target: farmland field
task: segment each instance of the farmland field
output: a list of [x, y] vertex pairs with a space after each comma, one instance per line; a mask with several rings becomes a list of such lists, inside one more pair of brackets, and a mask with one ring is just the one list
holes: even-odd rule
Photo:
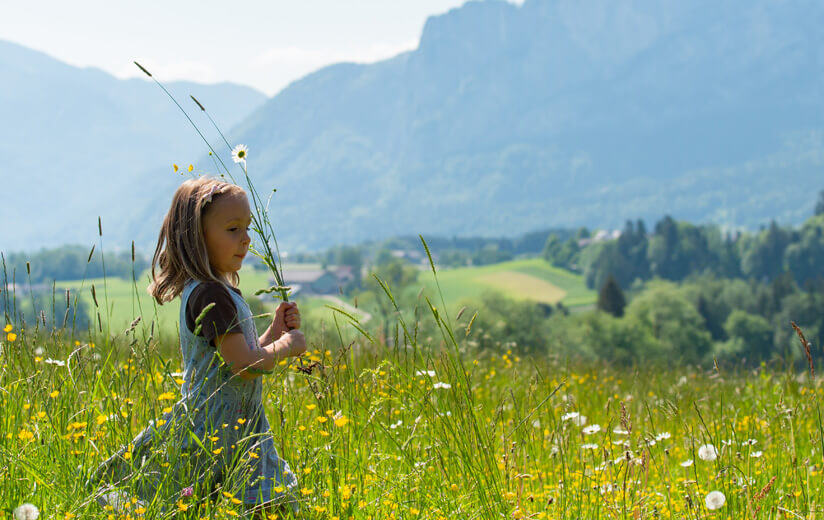
[[[485, 291], [492, 289], [499, 291], [505, 296], [518, 300], [525, 299], [538, 302], [553, 303], [561, 302], [568, 307], [577, 307], [590, 305], [595, 303], [597, 295], [594, 291], [587, 289], [582, 276], [551, 266], [541, 259], [515, 260], [486, 266], [443, 269], [438, 271], [438, 279], [448, 308], [457, 310], [462, 300], [469, 298], [477, 298]], [[423, 272], [421, 277], [430, 294], [435, 294], [435, 286], [427, 272]]]
[[[103, 325], [107, 323], [107, 314], [104, 310], [108, 300], [111, 332], [115, 333], [126, 329], [137, 316], [143, 316], [142, 330], [156, 315], [158, 334], [174, 338], [177, 334], [177, 325], [180, 309], [179, 298], [161, 306], [157, 304], [146, 291], [150, 281], [150, 272], [148, 270], [137, 277], [136, 289], [133, 281], [110, 277], [105, 280], [101, 278], [85, 280], [63, 281], [58, 283], [59, 288], [78, 290], [80, 297], [90, 311], [95, 308], [90, 288], [94, 283]], [[240, 273], [240, 289], [246, 297], [254, 295], [255, 291], [269, 286], [269, 273], [245, 267]], [[317, 298], [300, 296], [298, 299], [305, 321], [331, 319], [332, 311], [324, 306], [330, 302]], [[269, 311], [275, 310], [274, 302], [270, 300], [266, 305]]]

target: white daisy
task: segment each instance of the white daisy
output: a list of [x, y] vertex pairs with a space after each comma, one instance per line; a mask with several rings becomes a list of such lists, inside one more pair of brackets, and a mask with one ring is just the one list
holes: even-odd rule
[[742, 442], [742, 445], [745, 446], [751, 446], [756, 444], [758, 440], [754, 439], [749, 439], [747, 440]]
[[699, 447], [698, 451], [698, 455], [701, 460], [708, 461], [712, 461], [716, 459], [718, 455], [717, 449], [711, 444], [706, 444]]
[[248, 150], [246, 146], [242, 144], [238, 144], [231, 152], [233, 161], [236, 163], [240, 163], [241, 161], [245, 162], [247, 158]]
[[572, 417], [572, 422], [577, 426], [584, 426], [587, 422], [587, 417], [580, 414], [573, 418]]
[[570, 412], [565, 414], [561, 417], [562, 421], [565, 421], [576, 418], [580, 415], [579, 412]]
[[48, 357], [45, 361], [45, 363], [54, 365], [59, 366], [65, 366], [67, 362], [60, 360], [53, 359]]
[[598, 449], [599, 446], [596, 444], [590, 443], [586, 443], [588, 444], [583, 444], [581, 445], [581, 449], [586, 450], [594, 450]]
[[705, 502], [707, 509], [712, 510], [716, 510], [722, 507], [726, 500], [725, 495], [720, 491], [710, 491], [705, 498]]
[[443, 382], [437, 382], [433, 384], [433, 389], [449, 389], [451, 388], [451, 384]]
[[589, 435], [597, 433], [601, 431], [601, 429], [600, 425], [596, 424], [592, 424], [592, 425], [584, 427], [582, 431], [583, 431], [584, 434]]
[[659, 441], [671, 438], [671, 434], [668, 432], [662, 432], [655, 436], [656, 441]]
[[685, 461], [680, 463], [681, 466], [687, 468], [685, 467], [690, 467], [693, 463], [694, 462], [693, 459], [689, 459]]
[[30, 503], [25, 503], [14, 509], [13, 513], [15, 520], [36, 520], [39, 516], [39, 511], [37, 507]]
[[755, 451], [750, 454], [750, 457], [755, 458], [760, 458], [763, 454], [763, 452], [761, 451]]
[[613, 429], [613, 433], [619, 435], [627, 435], [629, 432], [626, 430], [620, 427], [616, 427]]
[[432, 370], [420, 370], [416, 371], [416, 376], [419, 376], [426, 375], [430, 377], [435, 377], [436, 373]]

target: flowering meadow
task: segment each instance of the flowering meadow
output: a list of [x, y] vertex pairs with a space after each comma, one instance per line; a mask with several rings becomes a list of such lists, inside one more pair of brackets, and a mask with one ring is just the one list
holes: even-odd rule
[[[479, 352], [472, 342], [472, 316], [448, 317], [430, 304], [426, 313], [411, 310], [396, 313], [395, 336], [379, 341], [345, 315], [312, 339], [308, 359], [283, 365], [266, 379], [264, 402], [278, 450], [298, 476], [299, 518], [321, 519], [576, 518], [820, 518], [823, 501], [820, 400], [824, 390], [814, 375], [766, 367], [753, 368], [582, 365], [547, 354], [541, 358], [520, 356], [518, 345], [506, 344]], [[117, 492], [121, 498], [102, 508], [89, 478], [97, 466], [152, 421], [158, 421], [179, 397], [181, 361], [176, 345], [155, 341], [150, 324], [140, 323], [116, 333], [74, 333], [6, 323], [0, 339], [0, 518], [242, 518], [248, 516], [228, 491], [205, 493], [196, 481], [184, 489], [163, 489], [154, 501], [142, 502], [131, 496], [128, 481]], [[437, 322], [441, 337], [418, 337], [418, 323]], [[281, 508], [267, 513], [265, 518], [292, 518], [292, 513]], [[221, 433], [214, 432], [199, 442], [204, 451]], [[298, 369], [318, 362], [310, 375]]]

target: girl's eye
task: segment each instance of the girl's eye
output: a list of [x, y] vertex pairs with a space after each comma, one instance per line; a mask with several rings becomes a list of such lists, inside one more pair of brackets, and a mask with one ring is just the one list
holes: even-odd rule
[[232, 232], [236, 231], [239, 228], [234, 227], [232, 228], [227, 229]]

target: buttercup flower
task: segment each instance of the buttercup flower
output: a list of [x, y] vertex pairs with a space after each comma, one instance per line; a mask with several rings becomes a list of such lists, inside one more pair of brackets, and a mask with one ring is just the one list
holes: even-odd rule
[[246, 161], [248, 149], [245, 145], [239, 143], [232, 151], [232, 158], [235, 163], [239, 163], [242, 161]]

